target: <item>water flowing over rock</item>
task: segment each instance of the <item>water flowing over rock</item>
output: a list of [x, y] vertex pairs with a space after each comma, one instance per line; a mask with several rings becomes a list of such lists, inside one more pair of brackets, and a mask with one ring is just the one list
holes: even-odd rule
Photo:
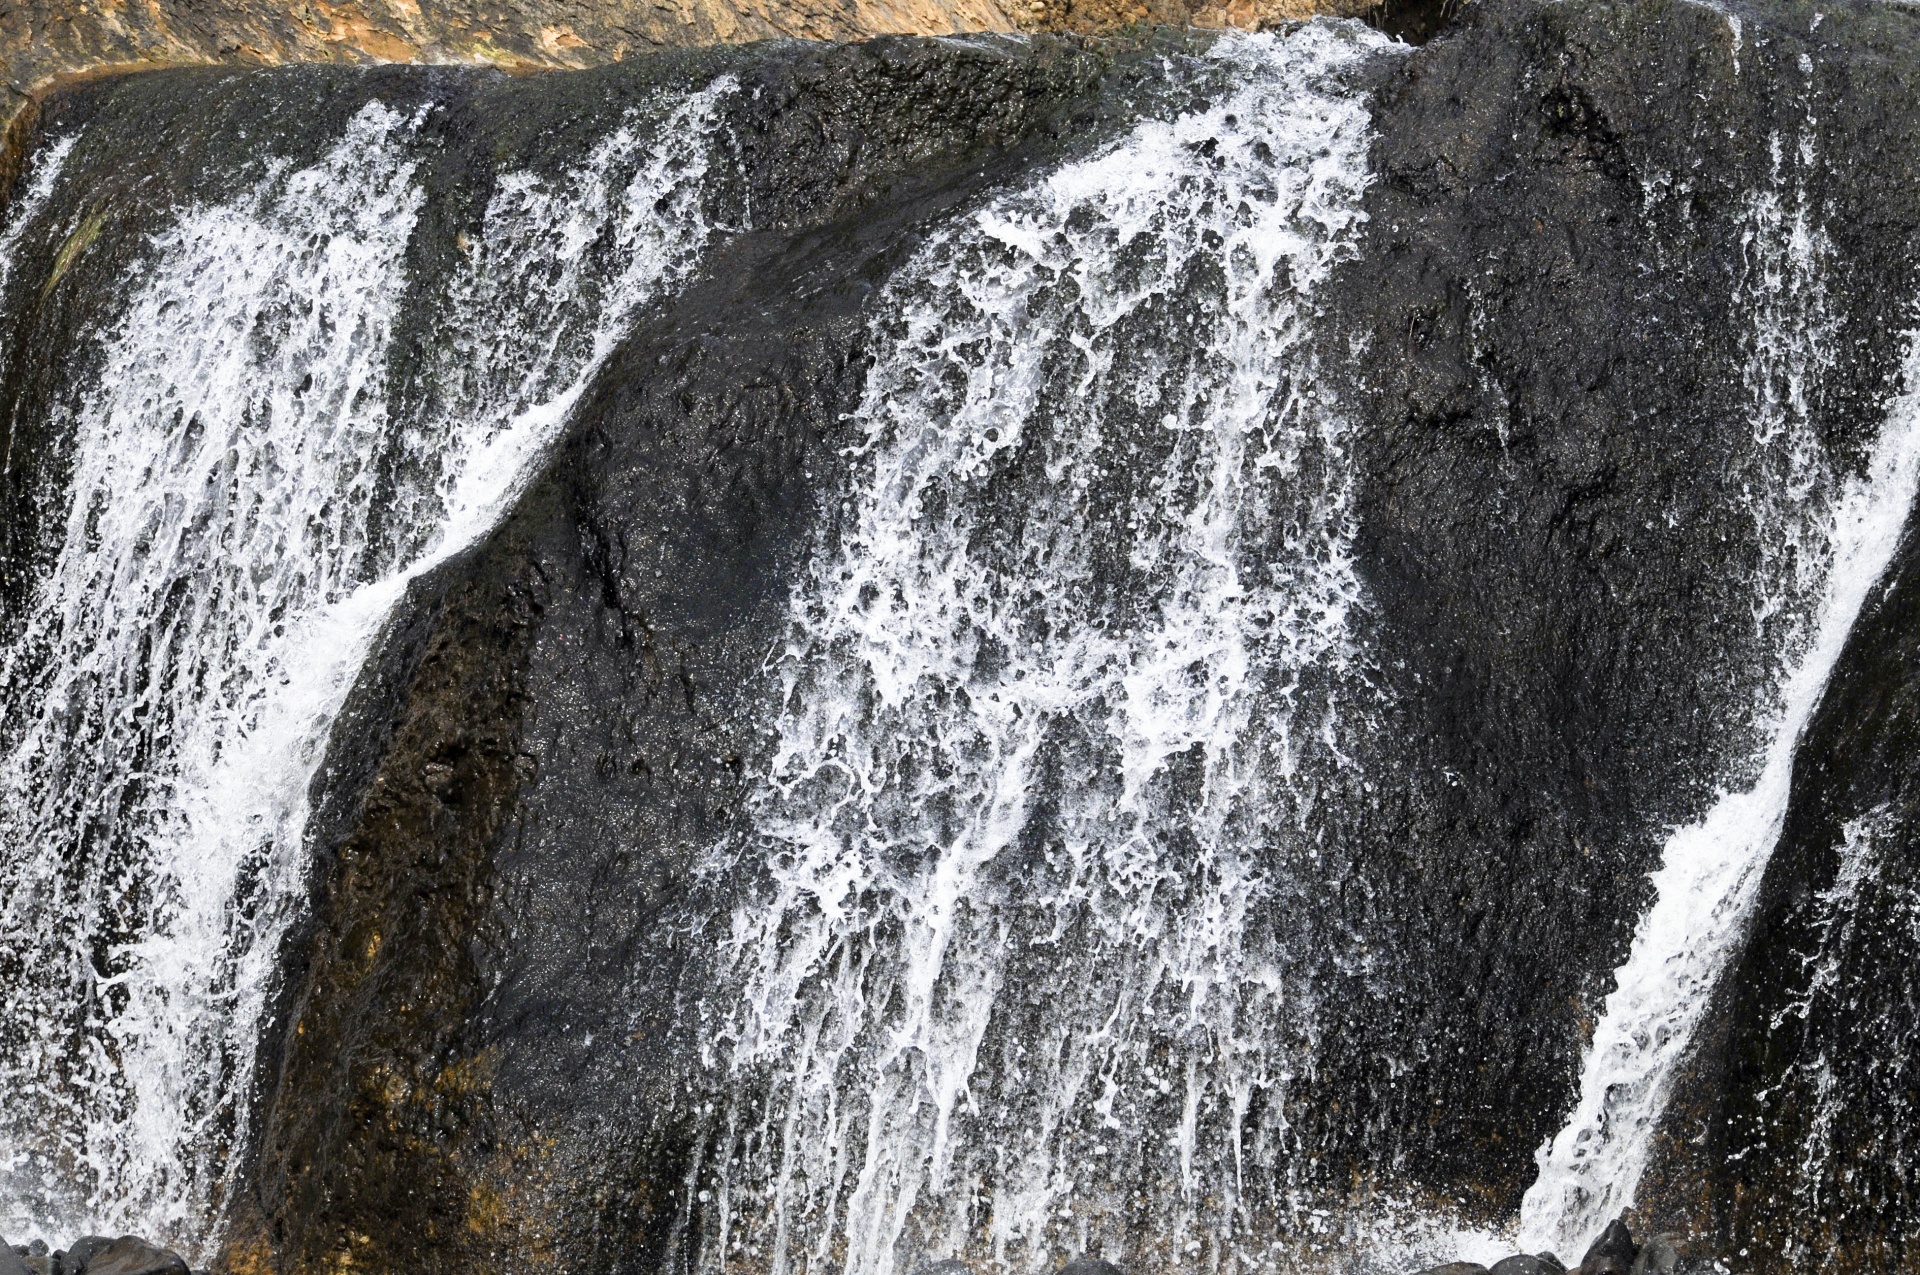
[[127, 1232], [124, 1254], [235, 1271], [625, 1269], [825, 1275], [1456, 1270], [1501, 1275], [1907, 1269], [1913, 1244], [1913, 883], [1903, 863], [1920, 380], [1920, 19], [1901, 9], [1484, 0], [1418, 49], [1354, 22], [1321, 20], [1260, 35], [1160, 29], [1109, 42], [1038, 36], [692, 50], [537, 78], [469, 67], [162, 71], [67, 86], [32, 119], [0, 230], [0, 604], [0, 1230], [47, 1244]]

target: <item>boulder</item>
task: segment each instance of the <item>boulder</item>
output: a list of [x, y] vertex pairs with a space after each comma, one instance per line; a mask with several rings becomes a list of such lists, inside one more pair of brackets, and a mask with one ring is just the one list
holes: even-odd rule
[[24, 1250], [11, 1247], [6, 1244], [4, 1238], [0, 1238], [0, 1275], [30, 1275], [30, 1268], [26, 1264]]
[[57, 1265], [60, 1275], [79, 1275], [89, 1269], [89, 1265], [98, 1254], [111, 1247], [115, 1241], [110, 1237], [93, 1235], [83, 1237], [72, 1244], [64, 1253], [57, 1255]]
[[122, 1236], [95, 1253], [83, 1269], [86, 1275], [190, 1275], [189, 1268], [183, 1259], [176, 1254], [131, 1236]]
[[1488, 1268], [1479, 1264], [1467, 1262], [1453, 1262], [1428, 1268], [1417, 1275], [1490, 1275]]
[[1492, 1266], [1491, 1275], [1564, 1275], [1566, 1269], [1555, 1255], [1545, 1253], [1536, 1255], [1518, 1254], [1504, 1259]]
[[1639, 1249], [1624, 1221], [1616, 1219], [1589, 1248], [1577, 1269], [1577, 1275], [1632, 1275]]
[[1685, 1255], [1686, 1242], [1684, 1237], [1669, 1233], [1653, 1235], [1641, 1248], [1632, 1265], [1630, 1275], [1675, 1275]]
[[1102, 1259], [1083, 1255], [1069, 1261], [1060, 1271], [1058, 1275], [1125, 1275], [1117, 1265]]

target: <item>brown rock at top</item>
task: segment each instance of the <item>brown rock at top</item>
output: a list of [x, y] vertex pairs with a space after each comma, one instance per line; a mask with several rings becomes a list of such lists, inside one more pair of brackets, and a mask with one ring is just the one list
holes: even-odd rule
[[490, 64], [511, 67], [576, 67], [616, 60], [647, 49], [786, 36], [831, 40], [898, 32], [947, 33], [1007, 27], [1010, 21], [995, 0], [329, 0], [30, 0], [0, 9], [0, 57], [12, 88], [32, 92], [51, 77], [83, 70], [152, 65], [305, 61], [407, 61]]
[[1374, 7], [1379, 0], [10, 0], [0, 0], [0, 125], [8, 141], [0, 155], [0, 189], [10, 183], [22, 130], [39, 95], [65, 78], [163, 66], [309, 61], [486, 64], [515, 69], [575, 68], [615, 61], [652, 49], [786, 37], [842, 41], [892, 33], [937, 35], [996, 30], [1096, 33], [1152, 23], [1257, 28], [1325, 12], [1349, 17]]
[[[575, 68], [615, 61], [652, 49], [786, 37], [839, 41], [889, 33], [943, 34], [1016, 28], [998, 0], [12, 0], [0, 0], [0, 76], [8, 99], [0, 110], [9, 139], [5, 169], [15, 167], [18, 129], [39, 95], [62, 80], [92, 74], [177, 65], [266, 65], [297, 61], [486, 64], [512, 69]], [[0, 186], [12, 175], [0, 170]]]
[[1005, 0], [1012, 7], [1018, 29], [1086, 34], [1096, 34], [1156, 23], [1257, 30], [1322, 14], [1354, 18], [1379, 8], [1379, 0]]

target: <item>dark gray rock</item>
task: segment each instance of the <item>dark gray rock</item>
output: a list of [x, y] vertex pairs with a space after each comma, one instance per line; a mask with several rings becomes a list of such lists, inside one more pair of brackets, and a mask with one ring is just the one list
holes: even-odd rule
[[[1739, 954], [1724, 973], [1686, 1075], [1679, 1079], [1641, 1198], [1658, 1215], [1686, 1218], [1689, 1231], [1753, 1275], [1796, 1275], [1808, 1271], [1900, 1272], [1912, 1269], [1920, 1227], [1920, 1143], [1912, 1135], [1920, 1102], [1920, 992], [1920, 930], [1911, 924], [1920, 892], [1920, 647], [1920, 542], [1911, 522], [1890, 569], [1861, 613], [1799, 748], [1787, 817], [1771, 856]], [[1920, 67], [1903, 58], [1890, 66], [1920, 95]], [[1685, 1266], [1713, 1259], [1685, 1253]]]
[[0, 1238], [0, 1275], [29, 1275], [31, 1269], [26, 1265], [24, 1248], [17, 1249], [6, 1244], [4, 1238]]
[[1685, 1251], [1684, 1237], [1671, 1233], [1661, 1233], [1650, 1237], [1640, 1249], [1631, 1268], [1631, 1275], [1674, 1275], [1679, 1268]]
[[1491, 1275], [1564, 1275], [1566, 1268], [1554, 1255], [1545, 1253], [1536, 1255], [1519, 1254], [1503, 1259], [1491, 1268]]
[[1479, 1264], [1467, 1262], [1453, 1262], [1428, 1268], [1417, 1275], [1489, 1275], [1488, 1268]]
[[[1837, 155], [1912, 102], [1910, 55], [1834, 48], [1835, 18], [1818, 24], [1819, 50], [1802, 49], [1805, 19], [1747, 31], [1736, 74], [1726, 18], [1704, 7], [1645, 2], [1542, 5], [1496, 0], [1459, 5], [1459, 25], [1420, 50], [1381, 94], [1366, 244], [1324, 293], [1350, 316], [1331, 331], [1377, 333], [1351, 396], [1362, 412], [1357, 561], [1380, 616], [1395, 726], [1380, 733], [1403, 758], [1369, 756], [1359, 763], [1384, 794], [1370, 831], [1348, 824], [1368, 915], [1345, 920], [1419, 1007], [1423, 1059], [1411, 1074], [1384, 1070], [1408, 1028], [1358, 1006], [1320, 1041], [1317, 1073], [1396, 1109], [1376, 1114], [1422, 1179], [1517, 1202], [1536, 1172], [1532, 1154], [1573, 1104], [1583, 1005], [1596, 1002], [1626, 951], [1669, 825], [1696, 819], [1714, 795], [1701, 760], [1750, 747], [1752, 690], [1766, 663], [1738, 597], [1765, 545], [1737, 527], [1722, 485], [1753, 449], [1717, 419], [1745, 419], [1742, 218], [1766, 178], [1768, 137], [1799, 135], [1803, 53], [1861, 71], [1844, 94], [1859, 122], [1820, 117]], [[1843, 467], [1883, 417], [1913, 284], [1910, 254], [1891, 237], [1850, 238], [1876, 285], [1848, 291], [1840, 360], [1824, 376], [1816, 428]], [[1886, 185], [1813, 176], [1836, 225], [1877, 224], [1876, 202], [1913, 203], [1914, 149], [1905, 123]], [[1344, 1110], [1304, 1103], [1302, 1137], [1348, 1175], [1380, 1161], [1379, 1148], [1356, 1147]], [[1390, 883], [1376, 849], [1398, 841], [1421, 846]], [[1688, 196], [1650, 204], [1648, 182], [1685, 171]], [[1666, 509], [1685, 510], [1686, 532], [1669, 539]], [[1442, 1006], [1500, 1006], [1470, 1017]]]
[[98, 1254], [112, 1246], [115, 1241], [110, 1237], [93, 1235], [83, 1237], [72, 1244], [59, 1257], [61, 1275], [80, 1275], [90, 1269], [90, 1263]]
[[964, 1261], [954, 1258], [949, 1258], [926, 1263], [919, 1268], [915, 1275], [971, 1275], [971, 1270]]
[[1623, 1220], [1616, 1219], [1590, 1246], [1576, 1271], [1576, 1275], [1628, 1275], [1632, 1272], [1639, 1248]]
[[1083, 1255], [1068, 1262], [1060, 1269], [1058, 1275], [1125, 1275], [1119, 1266], [1103, 1259]]
[[83, 1269], [85, 1275], [190, 1275], [188, 1266], [179, 1255], [132, 1236], [122, 1236], [96, 1252]]

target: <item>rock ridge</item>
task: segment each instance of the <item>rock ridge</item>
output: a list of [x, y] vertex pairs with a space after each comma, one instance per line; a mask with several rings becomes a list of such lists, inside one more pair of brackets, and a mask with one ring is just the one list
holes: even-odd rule
[[265, 66], [299, 63], [482, 65], [522, 72], [602, 66], [655, 50], [780, 39], [847, 41], [896, 34], [931, 36], [1019, 31], [1091, 34], [1151, 24], [1257, 28], [1323, 13], [1355, 17], [1382, 8], [1382, 0], [500, 0], [307, 0], [281, 5], [248, 0], [155, 0], [135, 7], [116, 0], [29, 0], [0, 8], [0, 136], [0, 190], [10, 186], [41, 100], [55, 88], [102, 75], [178, 66]]

